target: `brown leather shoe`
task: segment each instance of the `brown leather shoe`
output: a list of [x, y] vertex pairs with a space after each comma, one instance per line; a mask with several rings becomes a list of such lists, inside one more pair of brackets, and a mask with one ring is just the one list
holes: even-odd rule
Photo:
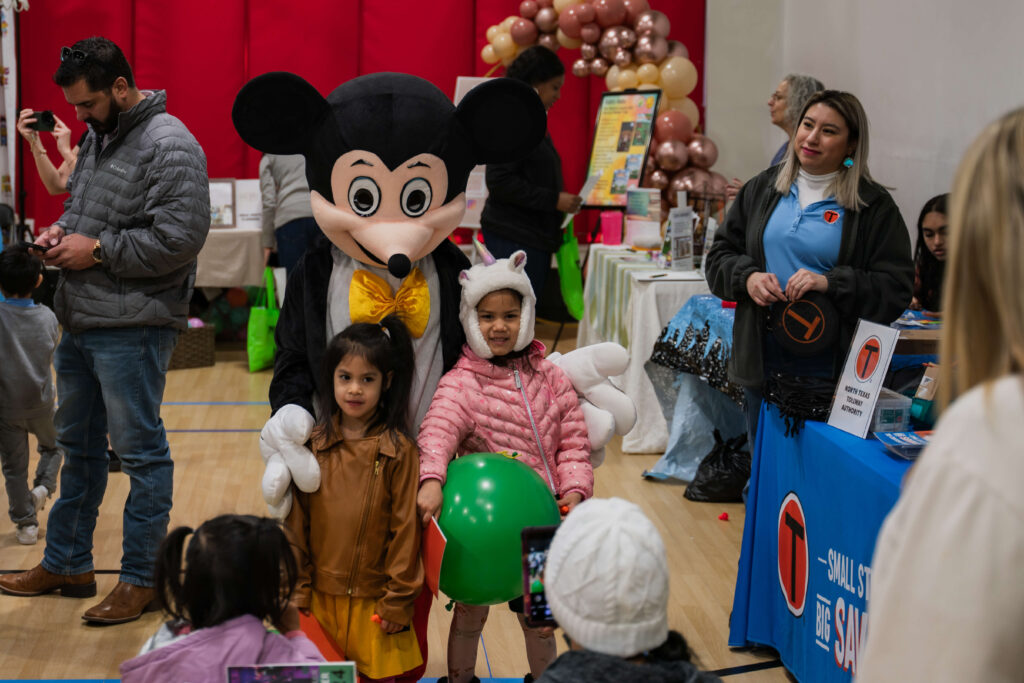
[[64, 597], [84, 598], [96, 596], [97, 592], [96, 584], [93, 571], [72, 575], [60, 575], [49, 572], [39, 564], [28, 571], [0, 576], [0, 590], [8, 594], [22, 596], [34, 596], [57, 591]]
[[155, 588], [142, 587], [120, 581], [102, 602], [86, 611], [82, 617], [86, 622], [105, 624], [118, 624], [132, 621], [137, 619], [145, 612], [158, 607], [155, 601]]

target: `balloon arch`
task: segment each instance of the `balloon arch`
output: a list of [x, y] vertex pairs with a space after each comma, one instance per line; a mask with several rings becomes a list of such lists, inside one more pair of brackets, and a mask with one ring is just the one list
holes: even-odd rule
[[650, 154], [647, 159], [642, 185], [662, 190], [663, 208], [676, 205], [678, 191], [685, 190], [688, 194], [723, 196], [728, 180], [710, 169], [718, 158], [718, 148], [710, 138], [694, 131], [700, 129], [699, 109], [689, 95], [697, 85], [698, 74], [683, 43], [670, 39], [670, 21], [662, 12], [651, 9], [648, 0], [521, 0], [518, 15], [512, 15], [486, 30], [487, 45], [481, 50], [481, 57], [486, 64], [507, 66], [527, 47], [538, 44], [555, 51], [561, 47], [580, 51], [580, 57], [573, 62], [571, 70], [575, 77], [601, 76], [611, 91], [631, 89], [660, 89], [662, 93]]

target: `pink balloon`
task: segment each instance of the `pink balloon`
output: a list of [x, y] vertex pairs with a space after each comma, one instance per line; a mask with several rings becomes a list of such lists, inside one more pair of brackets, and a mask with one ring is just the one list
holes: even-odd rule
[[624, 23], [629, 26], [633, 26], [639, 14], [650, 9], [650, 7], [647, 0], [624, 0], [624, 4], [627, 12], [625, 21]]
[[669, 139], [658, 143], [655, 152], [655, 158], [658, 165], [663, 171], [675, 171], [681, 169], [686, 165], [688, 158], [688, 153], [686, 144], [678, 140]]
[[663, 38], [650, 34], [638, 36], [634, 51], [637, 61], [641, 64], [649, 63], [656, 64], [660, 63], [666, 56], [668, 52], [668, 42]]
[[588, 44], [595, 44], [600, 40], [602, 33], [601, 27], [595, 21], [581, 26], [581, 39]]
[[675, 40], [668, 40], [667, 42], [668, 48], [667, 57], [682, 56], [680, 57], [689, 58], [688, 50], [682, 42]]
[[616, 29], [618, 33], [620, 47], [631, 48], [636, 44], [637, 38], [637, 34], [631, 29], [625, 26], [621, 26]]
[[555, 33], [541, 33], [538, 38], [537, 43], [553, 52], [557, 52], [560, 47]]
[[704, 169], [693, 167], [688, 167], [673, 175], [669, 184], [669, 191], [675, 193], [681, 190], [685, 191], [689, 194], [706, 194], [710, 188], [711, 178], [709, 173]]
[[519, 10], [520, 16], [527, 19], [532, 19], [537, 13], [539, 9], [538, 3], [534, 0], [524, 0], [520, 3]]
[[609, 60], [613, 60], [617, 50], [620, 46], [619, 41], [619, 35], [616, 28], [608, 28], [603, 33], [598, 43], [598, 49], [602, 56]]
[[569, 37], [575, 39], [580, 39], [581, 24], [576, 16], [576, 6], [571, 6], [560, 14], [558, 18], [558, 27]]
[[647, 186], [661, 190], [665, 189], [668, 186], [670, 179], [669, 175], [663, 170], [657, 169], [648, 176], [645, 186]]
[[558, 12], [552, 7], [544, 7], [538, 11], [534, 19], [538, 29], [543, 33], [553, 33], [558, 27]]
[[634, 25], [637, 35], [654, 34], [667, 39], [670, 29], [670, 23], [666, 15], [656, 10], [649, 10], [639, 14]]
[[626, 17], [626, 8], [623, 0], [595, 0], [593, 6], [596, 12], [596, 21], [603, 27], [610, 27], [622, 24]]
[[595, 58], [598, 54], [597, 47], [592, 44], [584, 43], [580, 48], [581, 57], [589, 61]]
[[654, 133], [657, 141], [677, 140], [685, 144], [690, 142], [693, 138], [693, 124], [684, 113], [674, 110], [666, 110], [655, 118]]
[[520, 18], [515, 20], [510, 29], [510, 34], [513, 40], [517, 45], [526, 46], [532, 45], [537, 41], [538, 35], [538, 29], [536, 25], [532, 20], [524, 18]]
[[536, 0], [537, 4], [539, 8], [549, 8], [553, 7], [553, 0]]
[[597, 57], [590, 61], [590, 69], [592, 74], [599, 77], [604, 77], [610, 67], [609, 62], [601, 57]]
[[576, 17], [582, 26], [596, 21], [596, 11], [593, 5], [584, 3], [572, 6], [575, 11]]
[[717, 161], [718, 155], [717, 145], [709, 138], [700, 134], [695, 134], [688, 145], [688, 149], [691, 163], [698, 168], [706, 169], [711, 167]]

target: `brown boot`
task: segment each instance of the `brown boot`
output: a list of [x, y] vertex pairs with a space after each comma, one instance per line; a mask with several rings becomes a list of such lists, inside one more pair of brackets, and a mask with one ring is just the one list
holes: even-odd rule
[[28, 571], [0, 576], [0, 590], [8, 594], [22, 596], [34, 596], [57, 591], [64, 597], [85, 598], [97, 595], [96, 584], [93, 571], [72, 575], [62, 575], [49, 572], [39, 564]]
[[118, 624], [132, 621], [137, 619], [146, 611], [157, 608], [155, 601], [155, 589], [150, 587], [143, 587], [119, 581], [115, 587], [102, 602], [86, 611], [82, 618], [88, 622], [104, 624]]

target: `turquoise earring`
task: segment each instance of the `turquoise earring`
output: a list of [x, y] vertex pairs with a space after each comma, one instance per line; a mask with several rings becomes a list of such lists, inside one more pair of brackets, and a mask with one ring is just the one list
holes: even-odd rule
[[851, 156], [847, 156], [843, 161], [843, 166], [847, 168], [851, 168], [854, 164], [854, 162]]

